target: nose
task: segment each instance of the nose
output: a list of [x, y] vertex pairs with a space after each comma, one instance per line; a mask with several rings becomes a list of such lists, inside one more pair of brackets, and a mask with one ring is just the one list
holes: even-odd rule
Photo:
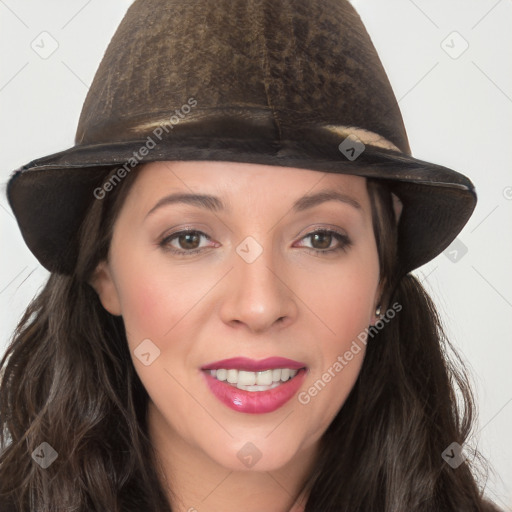
[[237, 254], [234, 255], [234, 267], [227, 277], [228, 282], [224, 291], [224, 296], [220, 312], [222, 319], [226, 324], [239, 328], [243, 325], [247, 329], [254, 333], [260, 333], [267, 332], [273, 328], [278, 329], [288, 326], [295, 320], [298, 311], [296, 297], [292, 289], [291, 275], [282, 258], [278, 261], [279, 255], [273, 255], [272, 249], [264, 249], [260, 255], [252, 262], [248, 262]]

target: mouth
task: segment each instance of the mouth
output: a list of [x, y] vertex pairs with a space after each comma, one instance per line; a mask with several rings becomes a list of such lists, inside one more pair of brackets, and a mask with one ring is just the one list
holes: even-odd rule
[[307, 366], [303, 363], [284, 358], [275, 357], [259, 361], [243, 358], [236, 358], [219, 361], [207, 365], [201, 368], [202, 372], [205, 376], [207, 385], [214, 396], [227, 406], [239, 412], [252, 413], [256, 414], [274, 411], [288, 402], [301, 386], [307, 372]]
[[295, 377], [299, 370], [287, 368], [279, 368], [271, 369], [255, 372], [236, 369], [222, 369], [203, 370], [209, 373], [212, 377], [221, 382], [225, 382], [231, 386], [245, 391], [258, 392], [270, 390], [279, 386]]

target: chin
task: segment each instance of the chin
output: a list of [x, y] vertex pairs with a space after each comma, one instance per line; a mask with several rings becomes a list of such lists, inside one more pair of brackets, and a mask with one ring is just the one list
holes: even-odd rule
[[266, 438], [262, 436], [261, 438], [248, 435], [246, 440], [241, 441], [240, 439], [234, 441], [229, 445], [220, 446], [214, 451], [208, 450], [210, 457], [218, 464], [231, 471], [250, 471], [259, 472], [276, 471], [285, 467], [289, 464], [298, 456], [301, 449], [301, 443], [288, 441], [277, 435], [272, 439], [272, 434]]

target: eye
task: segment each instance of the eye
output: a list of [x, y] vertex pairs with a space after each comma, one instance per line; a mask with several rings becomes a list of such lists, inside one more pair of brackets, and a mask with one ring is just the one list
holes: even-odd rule
[[[158, 244], [165, 250], [178, 255], [188, 255], [197, 253], [208, 247], [200, 247], [200, 243], [202, 236], [208, 240], [212, 239], [202, 232], [195, 230], [183, 230], [164, 237]], [[172, 244], [175, 239], [178, 246]]]
[[[196, 230], [183, 230], [164, 237], [159, 243], [159, 247], [174, 254], [186, 256], [198, 253], [209, 247], [207, 246], [200, 247], [201, 238], [211, 241], [211, 238], [203, 232]], [[313, 247], [307, 249], [317, 254], [324, 255], [327, 253], [334, 253], [341, 250], [346, 251], [352, 244], [350, 238], [345, 234], [332, 230], [322, 229], [318, 229], [303, 237], [301, 240], [310, 239], [311, 243]], [[331, 247], [334, 241], [338, 242], [337, 246]]]
[[[332, 230], [320, 229], [312, 232], [301, 239], [304, 240], [309, 238], [313, 246], [310, 250], [317, 254], [322, 254], [338, 252], [339, 250], [347, 251], [352, 244], [350, 238], [345, 234]], [[333, 241], [337, 241], [338, 245], [334, 247], [330, 247]]]

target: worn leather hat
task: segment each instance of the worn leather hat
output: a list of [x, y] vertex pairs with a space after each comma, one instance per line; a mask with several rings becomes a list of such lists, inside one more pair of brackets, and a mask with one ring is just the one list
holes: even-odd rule
[[116, 183], [101, 184], [112, 170], [119, 180], [142, 162], [165, 160], [204, 160], [255, 163], [282, 166], [384, 179], [402, 203], [398, 229], [399, 272], [406, 273], [426, 263], [445, 249], [465, 225], [477, 204], [473, 183], [462, 173], [412, 157], [398, 104], [375, 48], [359, 16], [347, 0], [136, 0], [129, 8], [106, 51], [84, 103], [73, 148], [37, 159], [13, 172], [6, 192], [25, 242], [44, 267], [53, 272], [72, 273], [77, 255], [77, 235], [83, 217], [91, 202], [102, 199]]

